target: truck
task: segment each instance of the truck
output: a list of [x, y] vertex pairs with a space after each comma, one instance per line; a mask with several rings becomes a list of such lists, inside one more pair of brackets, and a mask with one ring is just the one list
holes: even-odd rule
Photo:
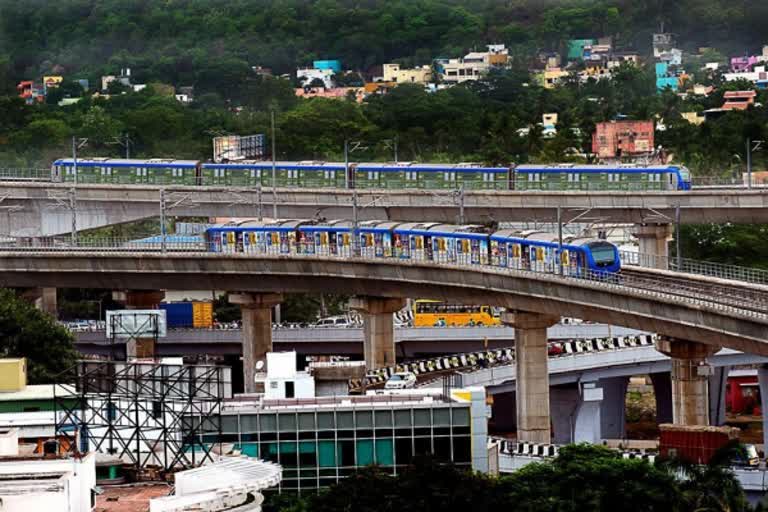
[[690, 426], [671, 424], [660, 424], [660, 434], [659, 451], [661, 456], [667, 458], [678, 458], [691, 463], [702, 464], [708, 464], [716, 452], [730, 441], [738, 438], [740, 430], [736, 427]]

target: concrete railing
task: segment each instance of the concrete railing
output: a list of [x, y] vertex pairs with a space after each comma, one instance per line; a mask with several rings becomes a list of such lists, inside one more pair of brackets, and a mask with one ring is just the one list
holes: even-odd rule
[[703, 261], [690, 259], [659, 256], [629, 251], [620, 251], [620, 257], [623, 265], [665, 269], [686, 274], [691, 274], [714, 277], [719, 279], [741, 281], [755, 284], [768, 285], [768, 269], [756, 268], [724, 264], [715, 262]]
[[[509, 365], [515, 363], [515, 348], [500, 348], [431, 358], [382, 368], [371, 371], [362, 379], [354, 379], [350, 381], [349, 386], [351, 390], [358, 391], [385, 383], [390, 376], [398, 372], [409, 371], [420, 377], [445, 372], [460, 372], [470, 370], [479, 367], [483, 368], [502, 365]], [[577, 354], [597, 352], [654, 345], [655, 338], [651, 335], [630, 336], [581, 340], [572, 340], [551, 343], [549, 355], [552, 358]]]
[[[571, 265], [561, 266], [551, 262], [539, 262], [526, 269], [495, 266], [488, 263], [482, 263], [470, 255], [451, 256], [434, 254], [430, 260], [415, 258], [408, 260], [440, 267], [470, 266], [480, 271], [501, 272], [516, 275], [523, 275], [531, 273], [547, 274], [562, 280], [588, 282], [614, 293], [621, 293], [624, 289], [654, 299], [664, 299], [675, 298], [689, 305], [712, 308], [728, 314], [768, 320], [768, 288], [746, 284], [739, 281], [728, 281], [710, 282], [700, 277], [687, 279], [690, 274], [677, 274], [673, 276], [662, 273], [638, 275], [626, 273], [620, 275], [587, 270]], [[361, 256], [351, 257], [351, 248], [344, 248], [348, 254], [332, 255], [306, 253], [282, 254], [278, 245], [266, 252], [214, 252], [215, 247], [203, 241], [186, 242], [164, 241], [161, 235], [160, 241], [131, 241], [115, 238], [103, 239], [81, 238], [75, 242], [58, 238], [18, 238], [6, 239], [0, 243], [0, 258], [3, 252], [24, 253], [63, 253], [67, 255], [75, 255], [79, 253], [134, 255], [197, 256], [229, 258], [236, 257], [294, 257], [299, 261], [305, 258], [317, 258], [325, 260], [340, 260], [351, 263], [364, 262], [400, 261], [396, 256], [376, 256], [373, 248], [361, 248]]]

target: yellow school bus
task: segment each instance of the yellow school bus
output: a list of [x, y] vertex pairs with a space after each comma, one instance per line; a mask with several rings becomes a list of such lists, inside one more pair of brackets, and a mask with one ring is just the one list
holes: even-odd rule
[[447, 304], [439, 301], [429, 300], [416, 300], [413, 307], [414, 327], [429, 327], [444, 326], [448, 327], [461, 326], [487, 326], [500, 324], [499, 318], [491, 306], [472, 306], [456, 304]]

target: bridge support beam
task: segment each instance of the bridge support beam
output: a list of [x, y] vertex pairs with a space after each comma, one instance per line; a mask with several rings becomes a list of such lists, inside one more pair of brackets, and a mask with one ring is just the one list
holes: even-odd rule
[[393, 315], [404, 307], [406, 303], [405, 299], [393, 298], [369, 297], [353, 297], [350, 302], [350, 308], [361, 313], [363, 317], [364, 327], [364, 356], [367, 371], [396, 364], [394, 333], [394, 320]]
[[634, 226], [632, 233], [639, 240], [639, 264], [644, 267], [667, 269], [669, 259], [668, 242], [672, 240], [673, 232], [673, 227], [669, 224], [653, 225], [641, 225]]
[[280, 304], [283, 299], [282, 294], [268, 293], [241, 293], [229, 295], [229, 303], [241, 305], [242, 319], [242, 345], [244, 390], [245, 394], [263, 392], [263, 383], [257, 384], [256, 380], [257, 374], [256, 366], [258, 361], [262, 361], [264, 365], [260, 372], [266, 371], [266, 354], [272, 351], [272, 308]]
[[[121, 304], [127, 309], [132, 310], [157, 309], [162, 301], [165, 297], [165, 292], [156, 290], [120, 290], [112, 292], [112, 299]], [[151, 338], [129, 338], [126, 343], [126, 359], [130, 360], [138, 358], [154, 358], [156, 354], [155, 340]]]
[[50, 315], [55, 318], [58, 318], [57, 295], [57, 289], [45, 287], [43, 288], [32, 288], [21, 292], [21, 296], [24, 300], [33, 304], [38, 309]]
[[762, 413], [763, 438], [764, 450], [768, 448], [768, 365], [763, 364], [758, 367], [758, 380], [761, 399], [761, 403], [760, 405]]
[[656, 424], [673, 423], [672, 404], [672, 398], [671, 375], [667, 372], [661, 373], [652, 373], [650, 376], [654, 392], [656, 405]]
[[601, 434], [603, 439], [624, 439], [626, 436], [626, 394], [629, 382], [629, 377], [624, 376], [600, 379], [599, 383], [603, 391], [603, 399], [601, 405]]
[[522, 441], [547, 444], [551, 442], [551, 426], [548, 363], [547, 328], [559, 322], [559, 317], [522, 311], [505, 311], [501, 317], [501, 322], [515, 328], [516, 369], [517, 440]]
[[730, 370], [730, 366], [721, 366], [713, 369], [708, 381], [709, 389], [710, 421], [711, 425], [716, 426], [721, 426], [725, 424], [726, 420], [726, 391], [728, 376]]
[[672, 391], [673, 423], [681, 425], [710, 425], [709, 384], [708, 380], [712, 370], [705, 360], [710, 356], [719, 351], [720, 347], [684, 340], [679, 340], [661, 336], [656, 343], [656, 349], [672, 359], [671, 385]]

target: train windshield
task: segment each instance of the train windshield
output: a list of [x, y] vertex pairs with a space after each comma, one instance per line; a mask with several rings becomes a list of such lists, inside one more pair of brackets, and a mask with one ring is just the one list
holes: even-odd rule
[[679, 170], [681, 178], [683, 182], [690, 182], [691, 178], [690, 171], [685, 167], [680, 167]]
[[615, 253], [615, 249], [613, 245], [607, 242], [596, 242], [589, 244], [589, 248], [596, 265], [601, 266], [612, 265], [615, 261], [616, 256]]

